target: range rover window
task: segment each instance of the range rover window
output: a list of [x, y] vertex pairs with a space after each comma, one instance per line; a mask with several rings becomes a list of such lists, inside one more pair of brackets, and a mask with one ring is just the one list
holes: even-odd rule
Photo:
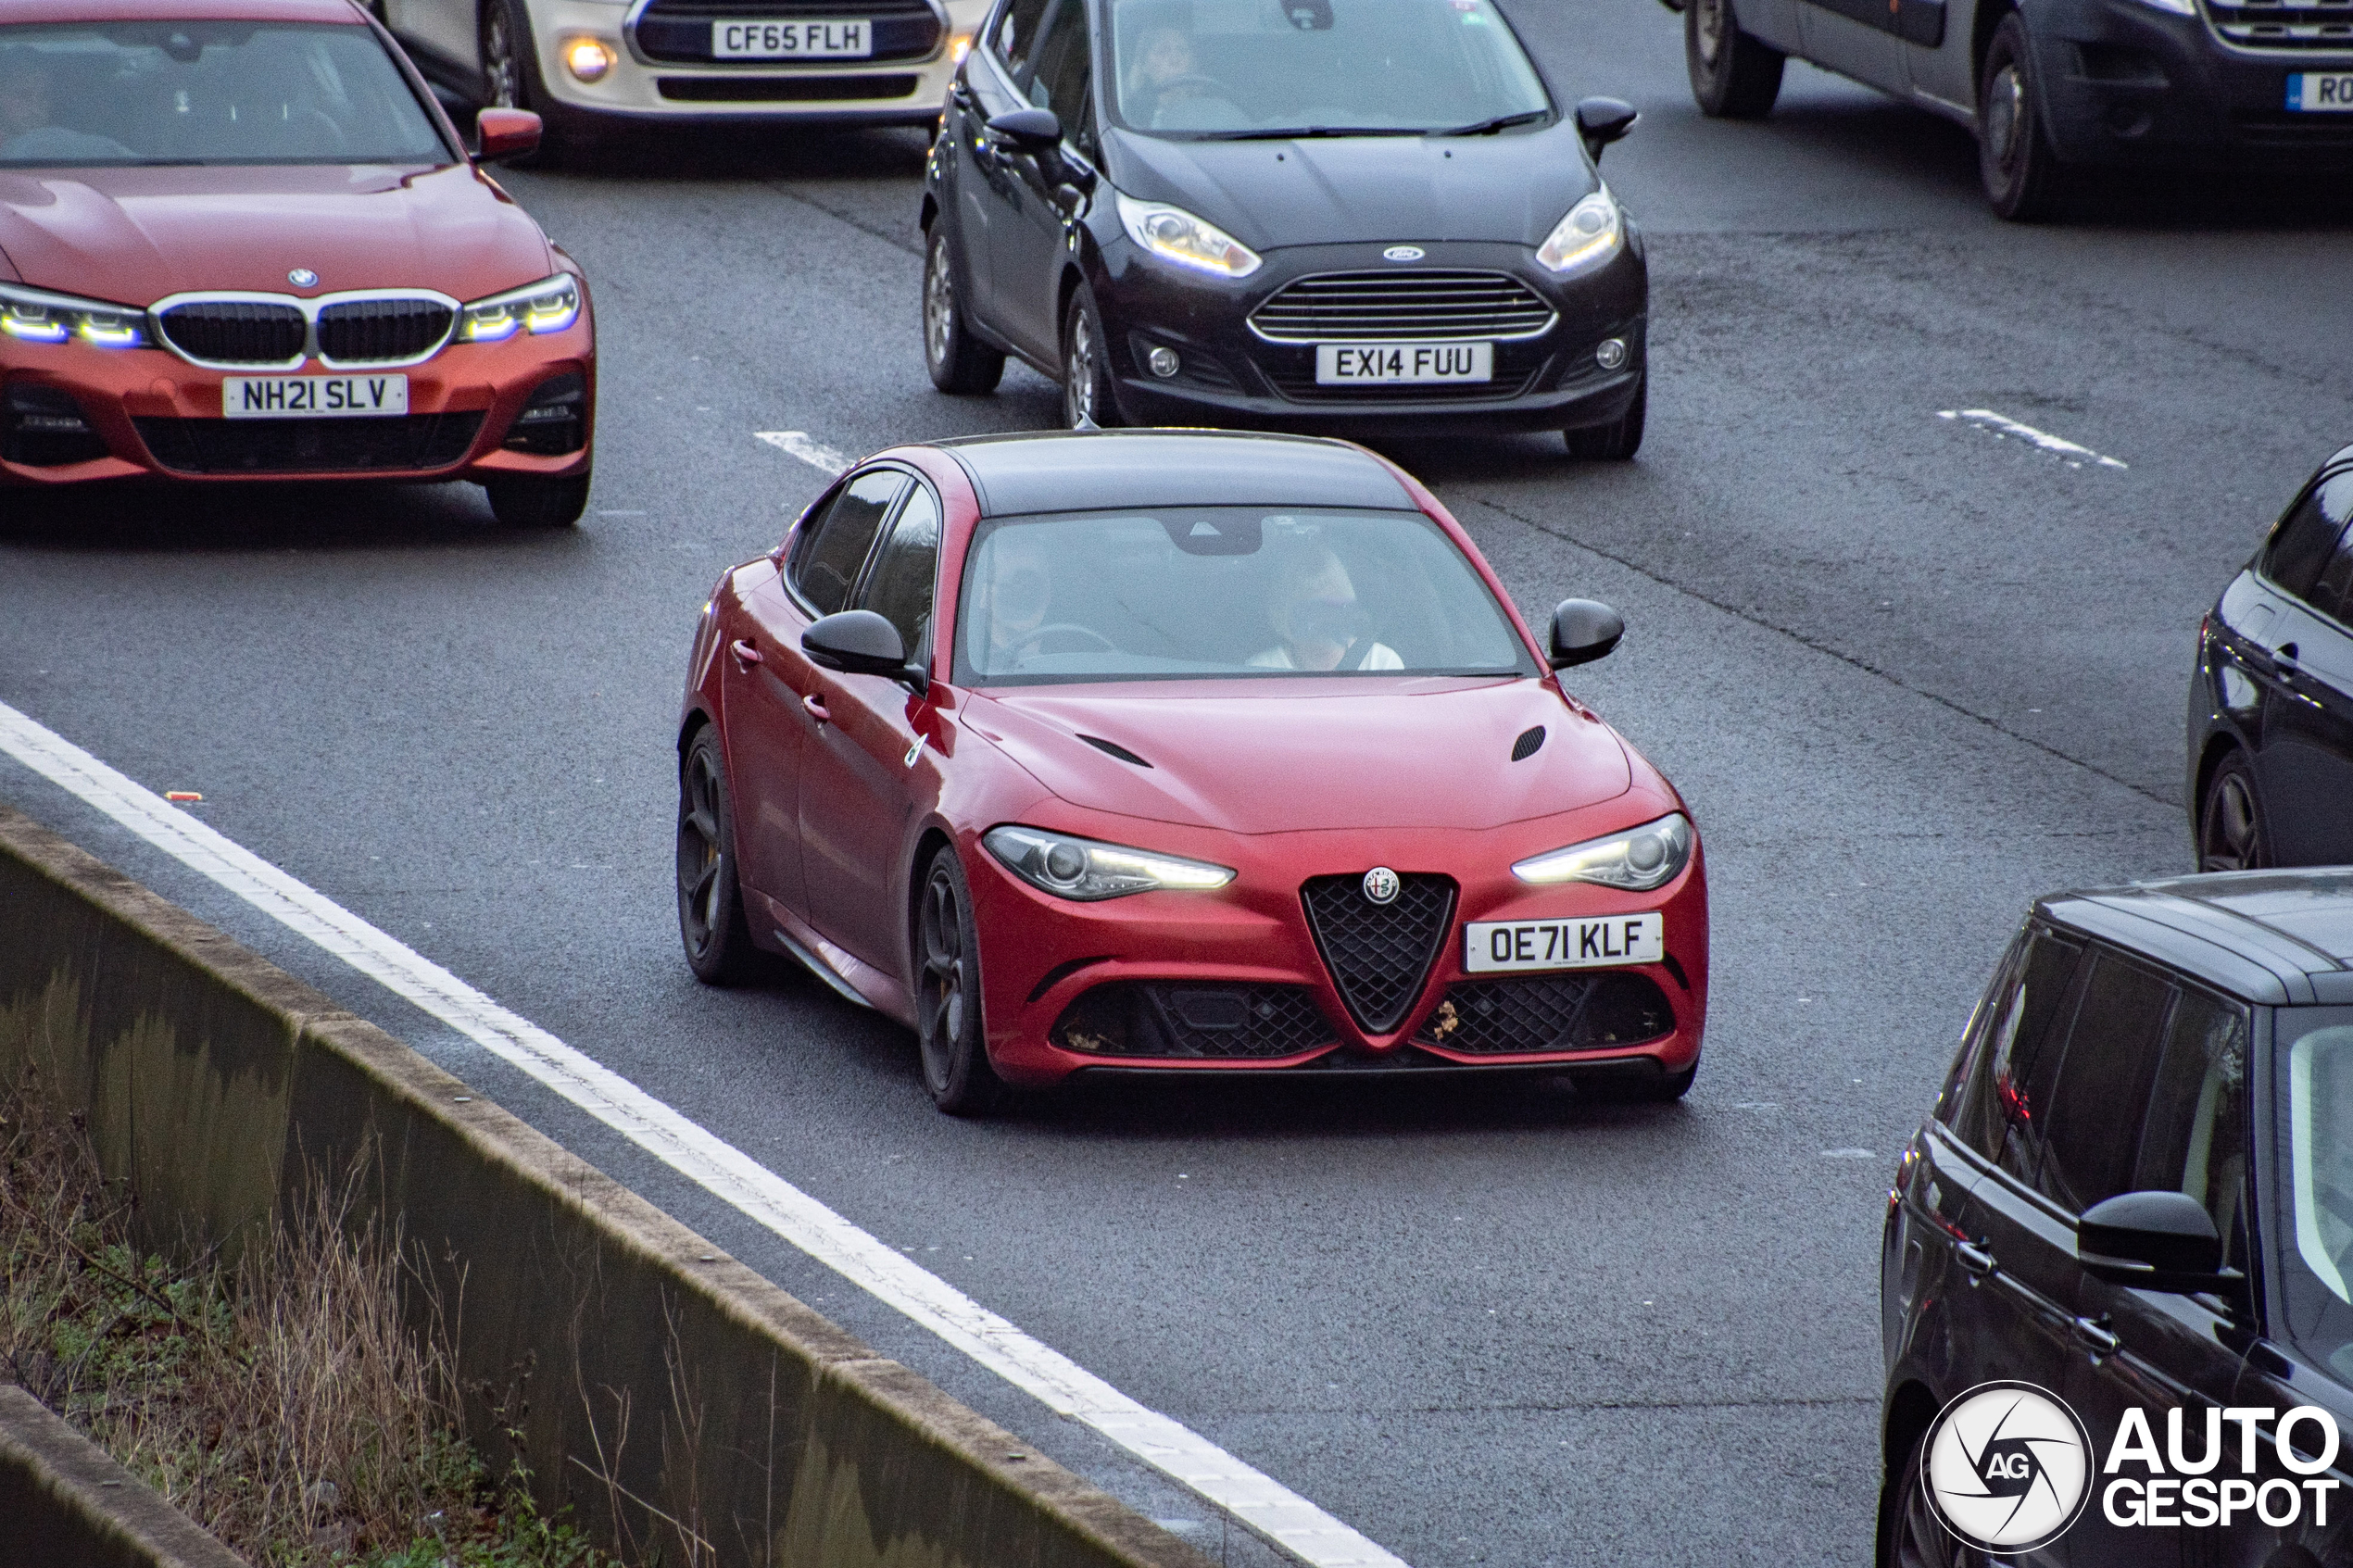
[[2304, 599], [2313, 593], [2353, 519], [2353, 470], [2336, 475], [2316, 487], [2275, 533], [2262, 554], [2259, 568], [2262, 574], [2289, 594]]
[[2063, 1208], [2077, 1213], [2132, 1186], [2143, 1116], [2158, 1067], [2163, 1029], [2175, 992], [2167, 979], [2110, 950], [2095, 947], [2049, 1104], [2043, 1166], [2036, 1179], [2037, 1187]]
[[2248, 1248], [2246, 1201], [2249, 1144], [2247, 1090], [2248, 1015], [2245, 1008], [2194, 989], [2183, 989], [2168, 1022], [2162, 1057], [2142, 1127], [2130, 1190], [2180, 1190], [2204, 1203], [2224, 1242], [2227, 1265], [2246, 1269]]
[[1956, 1132], [1979, 1153], [2031, 1185], [2042, 1152], [2040, 1118], [2046, 1113], [2050, 1085], [2057, 1075], [2058, 1050], [2044, 1048], [2062, 1033], [2061, 1005], [2067, 998], [2083, 946], [2080, 939], [2039, 927], [2029, 934], [2026, 952], [2006, 994], [1997, 998], [1957, 1119]]
[[819, 617], [843, 609], [885, 518], [911, 482], [900, 470], [883, 469], [858, 475], [843, 485], [820, 516], [807, 524], [792, 556], [788, 573], [790, 583]]

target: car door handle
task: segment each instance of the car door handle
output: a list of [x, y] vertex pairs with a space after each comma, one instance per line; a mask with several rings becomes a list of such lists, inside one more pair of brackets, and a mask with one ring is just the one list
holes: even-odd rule
[[2108, 1327], [2106, 1320], [2078, 1316], [2072, 1322], [2072, 1335], [2077, 1343], [2093, 1354], [2095, 1359], [2114, 1355], [2121, 1347], [2121, 1337]]
[[2290, 677], [2298, 671], [2299, 646], [2292, 641], [2271, 650], [2270, 658], [2277, 672]]
[[1983, 1247], [1965, 1241], [1957, 1241], [1954, 1245], [1955, 1253], [1964, 1270], [1974, 1278], [1982, 1279], [1992, 1275], [1997, 1263], [1994, 1255]]
[[763, 664], [764, 659], [755, 644], [746, 639], [736, 639], [730, 644], [730, 651], [739, 665], [747, 668]]
[[820, 726], [828, 723], [830, 720], [829, 709], [821, 696], [813, 692], [802, 697], [803, 708]]

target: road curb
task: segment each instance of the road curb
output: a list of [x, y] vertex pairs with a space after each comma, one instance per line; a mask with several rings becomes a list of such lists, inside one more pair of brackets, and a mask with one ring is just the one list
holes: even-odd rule
[[398, 1224], [433, 1282], [412, 1292], [411, 1315], [455, 1323], [470, 1436], [500, 1465], [516, 1431], [542, 1508], [567, 1508], [600, 1539], [685, 1557], [689, 1535], [718, 1562], [887, 1568], [1208, 1568], [1208, 1558], [861, 1341], [384, 1033], [93, 857], [0, 804], [0, 1072], [39, 1071], [68, 1108], [84, 1113], [105, 1173], [132, 1183], [143, 1244], [218, 1243], [233, 1255], [242, 1237], [300, 1201], [318, 1173], [361, 1169], [361, 1215]]
[[0, 1383], [0, 1521], [6, 1521], [6, 1539], [0, 1541], [0, 1566], [72, 1564], [79, 1568], [246, 1568], [245, 1563], [21, 1388]]

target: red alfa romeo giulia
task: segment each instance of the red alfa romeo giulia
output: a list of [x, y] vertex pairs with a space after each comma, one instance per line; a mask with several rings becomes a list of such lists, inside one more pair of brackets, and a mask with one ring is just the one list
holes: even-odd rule
[[[467, 479], [482, 483], [502, 521], [567, 525], [579, 518], [588, 491], [595, 369], [587, 290], [578, 269], [474, 163], [422, 79], [378, 25], [352, 0], [11, 0], [0, 12], [0, 484], [65, 483], [145, 475], [202, 480], [273, 478]], [[484, 157], [523, 152], [536, 143], [536, 116], [493, 109], [479, 123]]]
[[1464, 532], [1421, 484], [1357, 445], [1306, 438], [1165, 431], [985, 437], [894, 448], [857, 466], [813, 504], [778, 548], [720, 579], [695, 637], [681, 725], [676, 894], [687, 961], [706, 982], [743, 979], [764, 951], [792, 955], [841, 995], [912, 1025], [935, 1100], [956, 1114], [986, 1110], [1007, 1085], [1049, 1085], [1080, 1073], [1563, 1071], [1635, 1097], [1680, 1097], [1696, 1073], [1706, 1003], [1707, 918], [1700, 844], [1675, 788], [1562, 685], [1556, 671], [1608, 654], [1624, 627], [1604, 605], [1567, 600], [1540, 646]]

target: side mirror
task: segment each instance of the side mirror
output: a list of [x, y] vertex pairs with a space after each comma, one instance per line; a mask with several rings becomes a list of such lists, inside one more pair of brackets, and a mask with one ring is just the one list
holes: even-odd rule
[[908, 684], [920, 694], [928, 690], [929, 673], [909, 660], [899, 631], [887, 619], [871, 610], [854, 609], [825, 616], [813, 623], [803, 633], [802, 648], [812, 662], [823, 668], [848, 673], [878, 674]]
[[1551, 664], [1555, 670], [1595, 661], [1612, 653], [1626, 631], [1622, 617], [1608, 606], [1592, 600], [1572, 599], [1562, 601], [1555, 608], [1551, 633]]
[[543, 131], [541, 117], [534, 112], [510, 108], [490, 107], [480, 110], [477, 119], [478, 161], [488, 162], [529, 154], [539, 146]]
[[1063, 132], [1057, 114], [1040, 107], [1008, 111], [992, 117], [986, 124], [989, 134], [1024, 151], [1037, 152], [1058, 147], [1063, 140]]
[[1639, 112], [1628, 103], [1614, 98], [1595, 96], [1580, 100], [1574, 109], [1574, 120], [1589, 154], [1598, 161], [1604, 148], [1624, 137], [1639, 119]]
[[2078, 1261], [2093, 1277], [2136, 1288], [2185, 1294], [2223, 1289], [2244, 1280], [2243, 1273], [2221, 1268], [2222, 1245], [2204, 1204], [2179, 1191], [2137, 1191], [2116, 1195], [2088, 1209], [2078, 1221]]

